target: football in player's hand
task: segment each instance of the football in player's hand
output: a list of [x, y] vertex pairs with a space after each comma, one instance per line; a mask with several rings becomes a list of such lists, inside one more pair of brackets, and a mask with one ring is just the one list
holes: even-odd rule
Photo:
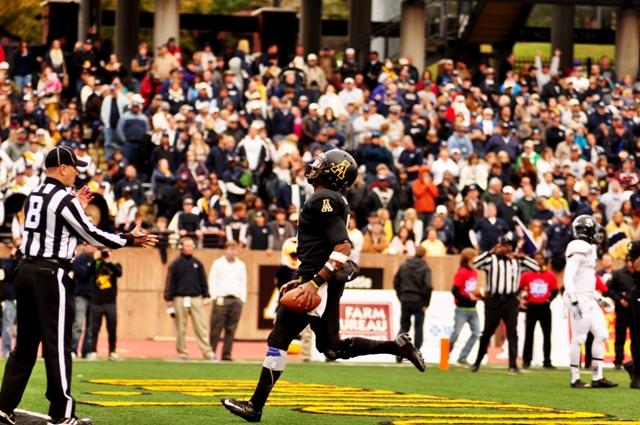
[[296, 298], [303, 287], [299, 286], [295, 288], [290, 290], [283, 294], [279, 302], [283, 307], [294, 312], [299, 313], [307, 313], [315, 309], [321, 302], [321, 297], [317, 294], [313, 295], [313, 300], [309, 308], [305, 308], [305, 307], [302, 301], [302, 297], [299, 299]]

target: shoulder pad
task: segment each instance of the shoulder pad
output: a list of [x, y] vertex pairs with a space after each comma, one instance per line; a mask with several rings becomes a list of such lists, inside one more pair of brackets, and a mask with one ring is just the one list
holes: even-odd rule
[[587, 242], [583, 240], [576, 239], [570, 242], [567, 247], [566, 252], [566, 256], [568, 257], [574, 254], [578, 254], [589, 255], [593, 250], [593, 246]]

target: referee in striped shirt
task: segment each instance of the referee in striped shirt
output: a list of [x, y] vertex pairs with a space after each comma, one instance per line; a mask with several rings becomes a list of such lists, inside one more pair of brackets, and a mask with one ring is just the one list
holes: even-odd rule
[[18, 327], [16, 345], [6, 364], [0, 392], [0, 424], [15, 424], [14, 410], [21, 400], [37, 356], [38, 346], [42, 341], [47, 378], [47, 390], [46, 395], [50, 402], [49, 415], [51, 424], [88, 425], [92, 423], [90, 419], [78, 419], [75, 415], [75, 401], [70, 394], [71, 378], [71, 331], [73, 319], [73, 285], [71, 260], [78, 242], [83, 240], [93, 245], [115, 249], [127, 246], [153, 247], [157, 241], [157, 236], [145, 234], [138, 226], [128, 234], [111, 234], [97, 229], [90, 221], [84, 211], [93, 197], [87, 186], [76, 192], [71, 191], [78, 172], [76, 168], [86, 166], [85, 162], [78, 160], [71, 148], [58, 147], [51, 150], [45, 158], [47, 176], [43, 183], [29, 194], [24, 209], [25, 216], [23, 241], [20, 250], [24, 258], [17, 268], [15, 277]]
[[474, 267], [487, 273], [487, 293], [484, 300], [485, 310], [484, 327], [481, 338], [477, 357], [475, 362], [471, 367], [471, 372], [477, 372], [486, 353], [490, 340], [501, 320], [506, 324], [509, 353], [509, 373], [518, 373], [517, 362], [517, 338], [518, 294], [521, 274], [523, 270], [539, 271], [539, 264], [533, 259], [513, 252], [513, 239], [510, 233], [500, 237], [496, 246], [489, 251], [484, 252], [474, 259]]

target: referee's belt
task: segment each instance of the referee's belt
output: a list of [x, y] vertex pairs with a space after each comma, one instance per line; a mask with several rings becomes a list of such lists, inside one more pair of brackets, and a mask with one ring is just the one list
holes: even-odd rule
[[26, 263], [48, 265], [46, 266], [57, 268], [72, 269], [72, 264], [71, 260], [58, 259], [54, 258], [49, 258], [28, 256], [22, 260]]

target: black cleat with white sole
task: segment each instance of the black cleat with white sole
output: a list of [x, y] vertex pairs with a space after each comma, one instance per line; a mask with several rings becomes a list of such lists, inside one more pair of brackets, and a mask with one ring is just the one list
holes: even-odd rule
[[591, 386], [589, 384], [582, 381], [578, 379], [577, 381], [571, 383], [571, 388], [582, 389], [591, 388]]
[[15, 414], [8, 414], [2, 411], [0, 411], [0, 424], [5, 425], [15, 425], [16, 423], [16, 418]]
[[603, 378], [599, 380], [592, 380], [591, 387], [594, 388], [613, 388], [618, 386], [618, 384], [608, 380], [609, 379]]
[[425, 362], [419, 349], [415, 347], [407, 333], [403, 333], [398, 336], [395, 341], [399, 348], [398, 355], [404, 358], [408, 359], [420, 372], [424, 372], [426, 368]]
[[61, 419], [48, 421], [47, 425], [93, 425], [93, 423], [91, 419], [87, 418], [63, 418]]
[[249, 401], [242, 401], [234, 399], [227, 398], [223, 398], [221, 401], [222, 405], [228, 410], [235, 415], [240, 417], [248, 422], [260, 422], [262, 413], [263, 412], [255, 410], [253, 404]]

